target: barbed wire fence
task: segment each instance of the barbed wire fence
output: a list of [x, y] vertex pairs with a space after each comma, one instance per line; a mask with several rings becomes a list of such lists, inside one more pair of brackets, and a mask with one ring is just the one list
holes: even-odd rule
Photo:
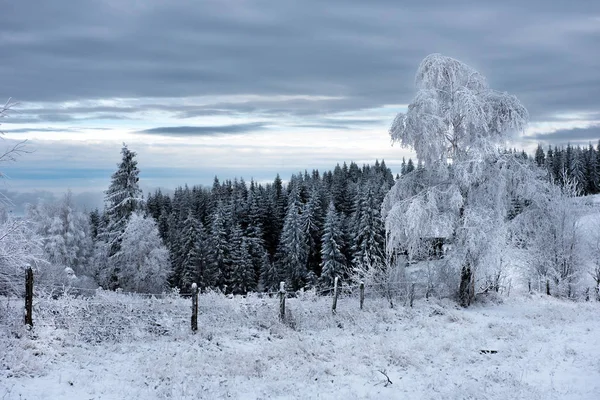
[[[277, 321], [289, 325], [294, 325], [292, 310], [285, 303], [293, 300], [295, 307], [310, 307], [311, 300], [331, 298], [331, 314], [342, 319], [349, 314], [338, 315], [338, 306], [363, 310], [366, 304], [368, 309], [382, 306], [381, 301], [373, 302], [371, 308], [367, 305], [374, 299], [387, 299], [392, 308], [397, 304], [412, 307], [414, 300], [426, 296], [427, 289], [426, 285], [407, 280], [391, 282], [344, 282], [336, 277], [333, 286], [294, 291], [288, 291], [283, 281], [278, 291], [254, 292], [243, 295], [226, 295], [218, 290], [207, 290], [201, 295], [196, 284], [183, 293], [177, 289], [158, 293], [139, 293], [120, 290], [112, 291], [66, 284], [39, 283], [35, 285], [27, 279], [27, 285], [32, 285], [31, 290], [26, 290], [26, 317], [18, 322], [23, 299], [7, 297], [0, 318], [0, 327], [14, 336], [22, 335], [22, 327], [34, 335], [42, 335], [51, 330], [66, 330], [71, 337], [93, 343], [118, 342], [126, 338], [139, 338], [147, 336], [182, 335], [189, 334], [190, 326], [193, 333], [206, 328], [226, 320], [235, 323], [235, 319], [256, 316], [262, 321]], [[231, 303], [231, 298], [242, 299]]]

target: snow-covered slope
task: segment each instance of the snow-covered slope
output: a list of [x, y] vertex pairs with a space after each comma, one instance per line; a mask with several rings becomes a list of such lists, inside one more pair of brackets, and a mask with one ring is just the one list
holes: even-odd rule
[[[513, 297], [463, 309], [448, 301], [418, 300], [414, 307], [390, 309], [383, 300], [367, 299], [363, 311], [358, 310], [357, 298], [340, 298], [336, 316], [330, 312], [330, 298], [310, 295], [288, 300], [289, 320], [285, 325], [277, 320], [277, 298], [229, 298], [211, 293], [200, 297], [199, 333], [194, 336], [189, 330], [189, 299], [150, 300], [110, 296], [110, 301], [125, 304], [119, 324], [113, 325], [107, 319], [104, 329], [92, 315], [85, 321], [78, 320], [84, 311], [96, 310], [97, 300], [60, 300], [45, 307], [59, 310], [58, 314], [45, 313], [41, 304], [35, 332], [19, 339], [2, 335], [0, 342], [0, 399], [314, 399], [600, 399], [600, 302], [575, 303], [542, 296]], [[120, 333], [90, 344], [94, 331], [84, 329], [87, 325]], [[3, 326], [6, 333], [24, 332], [18, 328]], [[3, 309], [11, 309], [6, 304], [6, 299], [0, 299]]]

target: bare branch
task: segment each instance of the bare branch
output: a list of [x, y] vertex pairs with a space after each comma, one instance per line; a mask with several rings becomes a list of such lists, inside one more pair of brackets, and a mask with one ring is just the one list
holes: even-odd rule
[[384, 387], [386, 387], [392, 384], [393, 384], [389, 377], [386, 373], [386, 371], [378, 370], [382, 375], [384, 375], [387, 380], [384, 384]]

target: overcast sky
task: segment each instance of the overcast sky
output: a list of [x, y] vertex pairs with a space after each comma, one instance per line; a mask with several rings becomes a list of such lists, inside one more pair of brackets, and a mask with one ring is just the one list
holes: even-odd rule
[[1, 184], [10, 191], [49, 190], [55, 192], [98, 192], [105, 189], [120, 157], [120, 146], [124, 142], [137, 153], [144, 187], [172, 187], [184, 184], [211, 184], [213, 177], [271, 180], [278, 171], [285, 180], [295, 171], [314, 168], [329, 169], [339, 162], [353, 160], [361, 164], [383, 158], [394, 170], [409, 150], [391, 146], [387, 130], [397, 112], [404, 110], [414, 94], [414, 75], [421, 60], [430, 53], [441, 53], [468, 63], [486, 76], [492, 88], [516, 95], [531, 112], [530, 128], [514, 145], [531, 149], [537, 144], [596, 143], [600, 137], [600, 1], [444, 0], [415, 2], [347, 0], [259, 1], [231, 0], [170, 1], [158, 0], [17, 0], [3, 3], [0, 18], [0, 97], [20, 102], [2, 123], [6, 147], [16, 140], [28, 139], [31, 152], [14, 164], [0, 166], [10, 179]]

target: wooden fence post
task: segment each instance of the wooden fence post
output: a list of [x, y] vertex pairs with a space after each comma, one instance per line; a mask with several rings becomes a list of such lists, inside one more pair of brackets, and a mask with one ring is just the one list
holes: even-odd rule
[[33, 326], [32, 312], [33, 298], [33, 273], [31, 267], [26, 268], [25, 300], [25, 324], [31, 327]]
[[339, 293], [338, 288], [338, 277], [335, 277], [334, 282], [334, 291], [332, 307], [332, 313], [335, 314], [336, 314], [336, 310], [338, 294]]
[[191, 328], [194, 333], [198, 330], [198, 324], [197, 320], [198, 312], [198, 288], [196, 283], [192, 283], [192, 309], [191, 324]]
[[410, 287], [409, 300], [410, 300], [409, 304], [412, 309], [413, 305], [413, 304], [415, 296], [415, 283], [412, 283]]
[[279, 292], [280, 302], [280, 320], [283, 321], [285, 320], [285, 303], [286, 295], [285, 286], [285, 282], [280, 282], [280, 288]]
[[364, 282], [361, 281], [360, 284], [360, 310], [364, 309], [363, 308], [364, 300], [364, 289], [365, 287]]

